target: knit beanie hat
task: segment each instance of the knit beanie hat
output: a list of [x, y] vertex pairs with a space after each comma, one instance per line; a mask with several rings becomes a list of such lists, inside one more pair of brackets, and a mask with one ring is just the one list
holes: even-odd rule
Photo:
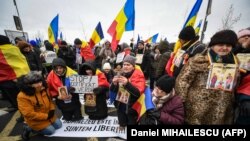
[[235, 47], [236, 43], [237, 45], [238, 40], [237, 36], [235, 32], [231, 30], [222, 30], [218, 32], [213, 35], [210, 41], [209, 46], [210, 47], [217, 44], [228, 44], [233, 46], [231, 47]]
[[111, 67], [110, 63], [106, 62], [105, 64], [104, 62], [103, 69], [103, 70], [107, 69], [111, 69]]
[[188, 26], [184, 28], [183, 28], [180, 33], [179, 36], [180, 39], [185, 40], [187, 41], [192, 40], [194, 39], [196, 35], [195, 36], [195, 31], [193, 27], [192, 26]]
[[248, 29], [243, 29], [239, 31], [237, 37], [238, 35], [238, 39], [242, 38], [243, 37], [248, 35], [249, 37], [250, 35], [250, 30]]
[[33, 84], [39, 82], [41, 82], [43, 79], [41, 72], [42, 71], [31, 71], [26, 75], [25, 76], [23, 82], [26, 84]]
[[133, 65], [134, 66], [135, 66], [136, 60], [136, 58], [132, 56], [128, 55], [127, 56], [126, 55], [123, 61], [123, 62], [127, 62]]
[[52, 62], [52, 67], [54, 70], [56, 66], [61, 66], [66, 68], [66, 64], [64, 60], [60, 58], [55, 58]]
[[165, 75], [161, 77], [156, 81], [156, 86], [160, 88], [162, 90], [167, 93], [167, 94], [171, 92], [174, 87], [175, 83], [175, 78], [173, 77], [167, 76], [169, 75]]
[[1, 35], [0, 36], [0, 45], [9, 44], [11, 44], [9, 38], [7, 36]]
[[131, 49], [129, 45], [127, 43], [123, 43], [122, 42], [121, 47], [123, 50], [127, 49]]

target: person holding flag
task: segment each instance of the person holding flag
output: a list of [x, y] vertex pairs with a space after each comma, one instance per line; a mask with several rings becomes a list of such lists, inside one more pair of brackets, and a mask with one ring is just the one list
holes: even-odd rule
[[156, 85], [152, 93], [152, 101], [156, 108], [154, 109], [148, 110], [141, 118], [139, 122], [140, 125], [155, 125], [162, 124], [167, 125], [172, 124], [183, 124], [184, 122], [184, 108], [181, 97], [175, 94], [174, 86], [175, 84], [175, 78], [167, 75], [164, 75], [156, 81]]
[[187, 63], [188, 59], [194, 56], [198, 53], [200, 53], [205, 49], [205, 45], [200, 42], [199, 40], [199, 36], [196, 36], [194, 28], [191, 26], [186, 26], [179, 34], [179, 39], [181, 44], [181, 48], [179, 49], [178, 49], [177, 53], [174, 58], [172, 64], [173, 62], [174, 67], [173, 74], [173, 76], [177, 77], [181, 70], [183, 66]]

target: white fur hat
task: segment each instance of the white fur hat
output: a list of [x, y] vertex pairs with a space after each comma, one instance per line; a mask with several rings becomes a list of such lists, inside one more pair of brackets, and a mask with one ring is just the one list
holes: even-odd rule
[[111, 67], [110, 63], [106, 62], [105, 64], [104, 62], [103, 69], [103, 70], [106, 69], [111, 69]]

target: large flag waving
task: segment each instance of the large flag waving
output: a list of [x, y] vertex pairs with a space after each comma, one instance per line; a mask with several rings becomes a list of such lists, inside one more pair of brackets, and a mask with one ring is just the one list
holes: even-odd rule
[[90, 49], [91, 47], [92, 49], [95, 45], [96, 44], [100, 42], [102, 38], [103, 39], [104, 38], [103, 31], [101, 25], [101, 23], [99, 22], [94, 31], [92, 34], [92, 36], [89, 42]]
[[183, 26], [184, 29], [186, 26], [194, 26], [196, 19], [197, 15], [203, 0], [197, 0], [190, 13], [186, 21]]
[[0, 82], [8, 80], [12, 80], [16, 79], [22, 75], [27, 75], [30, 70], [26, 59], [24, 56], [17, 47], [9, 44], [3, 44], [5, 45], [0, 45], [0, 67], [1, 65], [0, 74]]
[[111, 25], [108, 30], [108, 33], [112, 36], [112, 40], [111, 47], [112, 45], [112, 50], [116, 50], [118, 44], [121, 38], [124, 31], [130, 31], [134, 30], [134, 23], [135, 17], [134, 2], [135, 4], [134, 0], [127, 0], [125, 4], [118, 14], [117, 16]]
[[59, 19], [59, 15], [57, 13], [57, 16], [53, 18], [53, 19], [50, 24], [48, 30], [48, 34], [49, 42], [53, 44], [53, 45], [57, 44], [58, 32], [58, 26], [59, 28], [58, 23]]
[[156, 41], [158, 37], [158, 33], [154, 35], [146, 40], [145, 43], [156, 43]]

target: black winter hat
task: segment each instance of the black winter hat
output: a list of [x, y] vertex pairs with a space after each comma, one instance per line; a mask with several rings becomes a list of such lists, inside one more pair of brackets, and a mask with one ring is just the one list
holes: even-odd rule
[[161, 77], [156, 81], [156, 86], [160, 88], [162, 90], [167, 93], [167, 94], [171, 92], [174, 87], [175, 83], [175, 78], [173, 77], [167, 76], [169, 75], [165, 75]]
[[53, 70], [56, 66], [61, 66], [66, 68], [66, 64], [64, 60], [60, 58], [55, 58], [52, 62], [52, 66]]
[[63, 45], [67, 46], [67, 42], [63, 40], [61, 41], [61, 45]]
[[183, 28], [180, 33], [179, 36], [180, 39], [185, 40], [187, 41], [192, 40], [194, 39], [196, 35], [195, 36], [195, 31], [193, 27], [192, 26], [188, 26], [184, 28]]
[[235, 47], [238, 41], [237, 35], [234, 31], [230, 30], [222, 30], [218, 32], [213, 35], [210, 41], [209, 46], [210, 47], [217, 44], [228, 44], [233, 46], [231, 47]]
[[7, 36], [1, 35], [0, 36], [0, 45], [9, 44], [11, 44], [9, 38]]
[[77, 45], [81, 45], [82, 43], [82, 41], [78, 38], [77, 37], [74, 41], [74, 44]]

